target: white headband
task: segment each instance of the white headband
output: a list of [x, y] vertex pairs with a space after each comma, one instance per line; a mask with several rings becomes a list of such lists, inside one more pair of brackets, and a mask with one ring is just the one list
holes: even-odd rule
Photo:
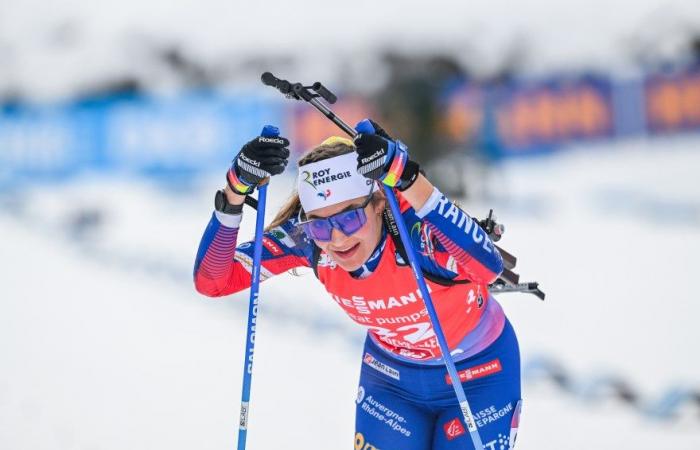
[[375, 184], [372, 180], [366, 178], [358, 173], [356, 168], [357, 162], [357, 152], [352, 152], [308, 164], [300, 167], [297, 187], [302, 207], [305, 212], [336, 204], [348, 200], [367, 196], [374, 190]]

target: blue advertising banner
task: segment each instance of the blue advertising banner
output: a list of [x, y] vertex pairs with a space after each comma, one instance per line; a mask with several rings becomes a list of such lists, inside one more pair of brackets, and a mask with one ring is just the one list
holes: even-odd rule
[[90, 134], [84, 123], [85, 116], [76, 114], [65, 108], [38, 108], [24, 107], [20, 108], [5, 109], [0, 116], [0, 180], [24, 174], [34, 174], [45, 177], [60, 177], [70, 175], [88, 162], [93, 156]]
[[[259, 133], [263, 124], [277, 124], [291, 140], [297, 152], [313, 147], [330, 134], [340, 134], [338, 129], [314, 110], [282, 99], [251, 95], [224, 96], [214, 93], [192, 93], [167, 98], [139, 96], [106, 98], [53, 106], [16, 105], [0, 107], [0, 187], [15, 184], [22, 180], [58, 180], [87, 171], [104, 170], [121, 173], [155, 175], [178, 173], [188, 175], [226, 165], [240, 145]], [[441, 132], [459, 148], [476, 149], [490, 159], [538, 154], [552, 151], [566, 144], [626, 136], [664, 134], [700, 130], [700, 68], [665, 74], [652, 74], [622, 81], [596, 75], [529, 81], [511, 81], [494, 87], [475, 83], [451, 84], [443, 99]], [[342, 98], [334, 107], [335, 111], [351, 123], [373, 115], [374, 104], [363, 98]]]
[[574, 79], [560, 79], [526, 82], [520, 81], [492, 87], [483, 87], [467, 85], [453, 91], [445, 102], [445, 112], [443, 127], [454, 142], [475, 146], [492, 159], [546, 152], [567, 143], [586, 140], [610, 138], [615, 134], [615, 119], [613, 95], [613, 86], [608, 80], [598, 77], [582, 77]]
[[514, 154], [531, 152], [562, 145], [569, 142], [612, 137], [614, 131], [612, 93], [611, 84], [606, 80], [591, 77], [574, 80], [554, 80], [531, 84], [516, 84], [497, 90], [491, 94], [492, 107], [496, 126], [497, 139], [504, 154]]
[[645, 104], [646, 120], [649, 132], [653, 134], [695, 130], [700, 128], [700, 69], [693, 72], [655, 75], [647, 77], [644, 86], [646, 100]]
[[212, 95], [192, 95], [169, 99], [144, 97], [116, 98], [60, 106], [42, 107], [23, 106], [0, 109], [0, 184], [25, 178], [58, 179], [88, 170], [107, 170], [128, 173], [155, 174], [169, 172], [190, 173], [208, 169], [215, 165], [221, 166], [231, 159], [235, 149], [260, 132], [261, 124], [280, 123], [284, 120], [284, 112], [278, 103], [251, 96], [229, 98]]
[[491, 159], [538, 154], [552, 151], [566, 144], [621, 137], [700, 130], [700, 68], [671, 74], [654, 74], [621, 80], [600, 76], [564, 77], [526, 82], [516, 81], [490, 87], [468, 84], [452, 89], [443, 103], [444, 113], [442, 127], [454, 143], [474, 147]]

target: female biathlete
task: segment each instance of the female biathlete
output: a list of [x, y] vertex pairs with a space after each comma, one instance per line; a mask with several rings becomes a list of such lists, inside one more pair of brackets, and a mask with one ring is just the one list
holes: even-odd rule
[[[356, 322], [368, 329], [363, 355], [356, 407], [355, 450], [422, 450], [473, 449], [415, 278], [400, 247], [388, 231], [386, 198], [377, 183], [383, 183], [395, 189], [402, 213], [438, 315], [486, 450], [505, 450], [513, 446], [517, 430], [521, 393], [519, 350], [515, 333], [499, 304], [489, 294], [487, 287], [504, 269], [501, 256], [479, 224], [437, 190], [409, 158], [405, 144], [393, 139], [373, 121], [363, 120], [356, 128], [359, 134], [352, 140], [332, 137], [300, 158], [297, 191], [281, 209], [264, 233], [261, 280], [301, 266], [312, 268], [332, 299]], [[203, 235], [195, 263], [194, 278], [197, 291], [208, 296], [224, 296], [250, 287], [253, 249], [249, 242], [235, 247], [245, 197], [263, 178], [283, 172], [288, 160], [287, 138], [259, 136], [243, 146], [227, 174], [227, 187], [217, 193], [216, 209]]]

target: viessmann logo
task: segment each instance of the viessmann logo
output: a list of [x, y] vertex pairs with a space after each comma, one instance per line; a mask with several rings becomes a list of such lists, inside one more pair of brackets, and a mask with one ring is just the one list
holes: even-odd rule
[[[499, 358], [477, 366], [460, 371], [458, 373], [461, 382], [466, 382], [471, 380], [480, 378], [500, 372], [502, 368]], [[451, 384], [452, 382], [449, 376], [446, 376], [445, 379], [448, 384]]]

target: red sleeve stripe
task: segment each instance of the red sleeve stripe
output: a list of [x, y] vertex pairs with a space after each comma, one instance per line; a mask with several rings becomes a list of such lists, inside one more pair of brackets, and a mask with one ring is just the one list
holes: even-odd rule
[[211, 279], [216, 279], [222, 277], [232, 269], [233, 256], [235, 255], [238, 229], [220, 227], [216, 232], [214, 239], [208, 249], [199, 269], [201, 276]]

